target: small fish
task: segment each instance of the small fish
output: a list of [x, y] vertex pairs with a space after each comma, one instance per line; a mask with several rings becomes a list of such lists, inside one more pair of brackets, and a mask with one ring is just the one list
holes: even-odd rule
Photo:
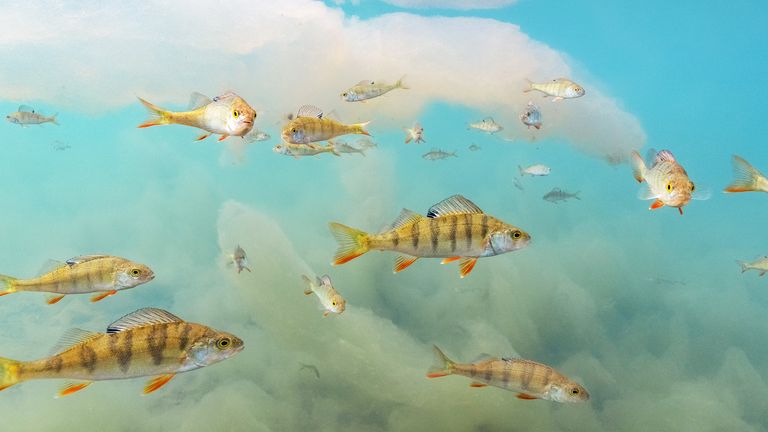
[[768, 256], [764, 256], [750, 263], [746, 262], [736, 261], [741, 267], [742, 274], [748, 270], [755, 270], [759, 272], [759, 276], [764, 276], [768, 270]]
[[62, 142], [57, 140], [52, 145], [55, 151], [63, 151], [67, 150], [71, 148], [71, 146]]
[[551, 367], [534, 361], [515, 358], [488, 358], [467, 364], [457, 363], [449, 359], [437, 346], [433, 346], [436, 362], [429, 370], [427, 374], [427, 378], [436, 378], [451, 375], [461, 375], [472, 379], [470, 387], [481, 388], [489, 385], [511, 391], [516, 392], [518, 399], [527, 400], [540, 399], [563, 403], [586, 402], [591, 397], [584, 387], [560, 373]]
[[250, 143], [269, 140], [271, 137], [267, 132], [261, 131], [257, 129], [253, 129], [242, 138], [247, 142]]
[[308, 370], [314, 373], [316, 377], [316, 379], [320, 379], [320, 374], [318, 369], [316, 366], [309, 364], [299, 363], [300, 365], [300, 371], [304, 370]]
[[308, 289], [304, 291], [304, 295], [310, 295], [314, 293], [318, 298], [324, 310], [323, 315], [325, 317], [331, 313], [340, 314], [344, 312], [346, 303], [345, 299], [336, 291], [329, 276], [325, 275], [321, 277], [316, 277], [316, 281], [313, 282], [309, 277], [302, 275], [304, 282], [308, 285]]
[[346, 143], [341, 141], [329, 141], [333, 146], [337, 153], [358, 153], [365, 157], [365, 149], [357, 148]]
[[17, 112], [14, 112], [6, 116], [6, 120], [11, 123], [21, 125], [19, 126], [25, 127], [28, 125], [51, 123], [59, 125], [56, 118], [58, 114], [55, 114], [51, 116], [45, 116], [34, 111], [34, 109], [26, 105], [20, 105]]
[[47, 300], [47, 304], [54, 304], [60, 301], [66, 295], [74, 294], [99, 293], [90, 298], [93, 303], [115, 294], [121, 290], [133, 288], [152, 280], [155, 276], [152, 270], [147, 266], [119, 257], [104, 255], [86, 255], [72, 258], [63, 263], [53, 261], [54, 269], [38, 277], [30, 279], [19, 279], [8, 276], [0, 275], [0, 296], [22, 291], [54, 293]]
[[48, 358], [32, 361], [22, 361], [0, 358], [0, 391], [24, 381], [42, 379], [67, 379], [75, 382], [66, 382], [58, 393], [58, 397], [67, 396], [84, 389], [96, 381], [149, 377], [153, 377], [144, 388], [144, 394], [154, 392], [169, 382], [176, 374], [197, 369], [214, 364], [232, 357], [243, 349], [243, 341], [234, 335], [199, 324], [187, 322], [162, 309], [144, 308], [127, 315], [109, 325], [105, 334], [74, 329], [66, 333], [57, 346], [57, 353]]
[[686, 282], [678, 280], [669, 279], [658, 277], [649, 277], [648, 280], [649, 281], [655, 284], [660, 285], [686, 285]]
[[503, 127], [494, 121], [493, 117], [487, 117], [478, 122], [469, 123], [468, 128], [477, 130], [491, 134], [493, 134], [503, 130]]
[[483, 148], [475, 144], [471, 144], [468, 148], [469, 150], [475, 152], [473, 151], [478, 151], [482, 149]]
[[413, 141], [415, 145], [426, 142], [423, 137], [424, 130], [420, 123], [416, 122], [412, 128], [404, 128], [406, 134], [405, 143], [407, 144]]
[[544, 97], [551, 96], [553, 97], [553, 102], [565, 99], [576, 98], [583, 96], [585, 94], [585, 90], [581, 86], [570, 80], [565, 78], [560, 78], [544, 83], [535, 83], [528, 80], [529, 88], [523, 92], [538, 91], [543, 93]]
[[182, 112], [174, 112], [165, 110], [139, 97], [139, 101], [150, 111], [150, 119], [137, 127], [142, 128], [160, 125], [176, 124], [190, 126], [205, 130], [207, 132], [197, 137], [197, 141], [207, 138], [212, 134], [220, 134], [219, 142], [231, 136], [245, 137], [252, 129], [257, 113], [247, 102], [233, 92], [228, 92], [223, 95], [211, 99], [199, 93], [192, 93], [188, 111]]
[[451, 157], [457, 157], [456, 152], [448, 152], [438, 149], [432, 149], [431, 151], [422, 155], [422, 158], [432, 161], [444, 159]]
[[541, 129], [542, 123], [542, 116], [539, 107], [530, 100], [527, 105], [526, 109], [523, 114], [520, 115], [520, 120], [530, 129], [533, 125], [537, 130]]
[[371, 234], [334, 222], [330, 224], [330, 228], [339, 245], [332, 265], [341, 265], [372, 250], [394, 251], [404, 254], [396, 257], [394, 272], [402, 271], [419, 258], [444, 258], [442, 264], [459, 260], [460, 274], [462, 278], [469, 274], [476, 264], [478, 258], [499, 255], [526, 247], [530, 240], [529, 234], [514, 226], [486, 214], [472, 202], [460, 195], [454, 195], [432, 206], [428, 211], [426, 217], [404, 208], [390, 229], [377, 234]]
[[551, 168], [545, 165], [541, 164], [536, 164], [523, 168], [518, 165], [519, 172], [521, 177], [525, 175], [536, 176], [548, 176], [551, 172]]
[[371, 135], [363, 128], [371, 122], [347, 125], [332, 119], [325, 117], [323, 112], [319, 108], [309, 105], [303, 105], [297, 112], [296, 118], [288, 123], [283, 129], [281, 135], [284, 142], [292, 144], [308, 144], [320, 141], [326, 141], [339, 136], [349, 134], [354, 134]]
[[237, 245], [232, 256], [231, 255], [232, 263], [236, 266], [238, 274], [243, 270], [247, 270], [249, 273], [251, 270], [248, 266], [246, 252], [242, 249], [240, 245]]
[[364, 149], [368, 149], [378, 147], [378, 144], [368, 137], [364, 137], [357, 139], [356, 142], [355, 142], [359, 148]]
[[317, 144], [293, 144], [284, 142], [273, 147], [273, 152], [280, 154], [293, 157], [297, 159], [304, 156], [312, 156], [324, 153], [331, 153], [336, 156], [341, 156], [336, 150], [333, 144], [329, 142], [325, 147]]
[[733, 164], [735, 180], [729, 186], [724, 189], [724, 192], [768, 192], [768, 179], [759, 171], [751, 165], [744, 159], [737, 155], [733, 155]]
[[391, 84], [376, 82], [369, 80], [363, 80], [341, 93], [341, 98], [348, 102], [352, 102], [363, 101], [377, 97], [395, 89], [410, 89], [403, 82], [404, 77], [401, 77], [396, 83]]
[[514, 178], [513, 181], [513, 186], [522, 191], [524, 190], [522, 184], [518, 178]]
[[649, 186], [639, 192], [638, 198], [645, 200], [652, 199], [654, 200], [649, 209], [657, 209], [664, 206], [677, 207], [681, 216], [683, 212], [682, 207], [688, 204], [692, 198], [699, 199], [708, 199], [707, 195], [703, 194], [697, 195], [694, 183], [690, 180], [685, 170], [677, 161], [669, 150], [662, 150], [657, 153], [650, 149], [649, 160], [652, 155], [652, 164], [650, 169], [636, 151], [632, 152], [633, 173], [636, 180], [641, 183], [645, 182]]
[[543, 196], [543, 199], [556, 204], [561, 201], [565, 201], [572, 198], [580, 200], [580, 197], [578, 196], [579, 192], [571, 193], [564, 191], [559, 188], [553, 188], [552, 190]]

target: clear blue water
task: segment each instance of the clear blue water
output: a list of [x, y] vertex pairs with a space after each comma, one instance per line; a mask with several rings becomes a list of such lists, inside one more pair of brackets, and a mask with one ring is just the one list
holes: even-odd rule
[[[66, 328], [79, 327], [98, 332], [126, 313], [147, 306], [164, 308], [187, 320], [234, 333], [245, 341], [245, 350], [228, 361], [178, 376], [158, 392], [142, 397], [143, 379], [99, 382], [74, 395], [54, 400], [59, 381], [29, 381], [0, 392], [1, 430], [206, 431], [423, 431], [561, 430], [566, 431], [768, 431], [768, 290], [756, 272], [740, 273], [736, 260], [750, 261], [767, 253], [762, 226], [768, 203], [764, 194], [720, 194], [732, 177], [730, 156], [737, 153], [765, 172], [768, 168], [764, 136], [765, 4], [737, 1], [704, 6], [697, 2], [572, 2], [522, 1], [490, 9], [420, 8], [363, 0], [361, 4], [292, 0], [185, 4], [184, 9], [161, 2], [114, 5], [33, 2], [6, 8], [0, 18], [0, 111], [8, 115], [24, 103], [47, 115], [58, 112], [59, 126], [0, 125], [3, 159], [0, 274], [32, 278], [46, 260], [96, 253], [123, 256], [152, 266], [156, 280], [96, 303], [75, 295], [49, 307], [40, 293], [19, 293], [0, 298], [0, 356], [22, 360], [44, 358]], [[330, 266], [336, 244], [326, 224], [336, 221], [373, 232], [392, 222], [403, 207], [424, 213], [433, 204], [458, 192], [490, 214], [525, 229], [534, 239], [526, 249], [479, 261], [471, 276], [460, 280], [456, 266], [424, 258], [399, 274], [392, 274], [393, 252], [373, 252], [342, 266]], [[590, 402], [570, 405], [515, 399], [515, 394], [495, 388], [471, 389], [463, 377], [425, 378], [435, 343], [454, 359], [469, 362], [480, 354], [517, 355], [551, 365], [589, 389]], [[237, 140], [193, 142], [199, 131], [181, 125], [136, 129], [148, 116], [136, 96], [172, 109], [184, 109], [193, 90], [213, 96], [234, 90], [260, 112], [255, 125], [273, 138], [243, 147]], [[368, 121], [378, 147], [361, 155], [323, 155], [296, 160], [271, 151], [279, 141], [280, 117], [310, 102], [347, 122]], [[626, 164], [610, 165], [605, 157], [653, 147], [671, 149], [699, 187], [712, 190], [712, 199], [690, 203], [682, 217], [667, 207], [649, 213]], [[328, 273], [348, 304], [343, 315], [323, 318], [316, 298], [304, 296], [301, 276]], [[585, 97], [554, 103], [523, 91], [526, 78], [542, 82], [564, 75], [586, 87]], [[394, 81], [404, 74], [409, 86], [363, 104], [344, 103], [338, 94], [362, 79]], [[529, 99], [542, 107], [543, 130], [527, 131], [518, 118]], [[550, 165], [551, 176], [522, 179], [523, 191], [513, 186], [520, 165]], [[238, 243], [245, 249], [253, 272], [237, 274], [225, 259]], [[467, 129], [467, 124], [492, 115], [505, 129], [493, 136]], [[553, 204], [541, 198], [554, 187], [580, 192], [580, 200]], [[418, 121], [424, 126], [426, 144], [405, 146], [403, 129]], [[434, 147], [456, 152], [459, 157], [431, 162], [420, 157]]]

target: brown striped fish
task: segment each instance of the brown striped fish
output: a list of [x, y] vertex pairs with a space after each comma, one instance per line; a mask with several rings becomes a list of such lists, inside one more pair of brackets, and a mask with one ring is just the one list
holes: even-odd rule
[[97, 293], [91, 298], [91, 302], [97, 302], [122, 290], [132, 288], [150, 281], [154, 278], [154, 273], [149, 267], [120, 257], [104, 255], [86, 255], [72, 258], [63, 263], [57, 263], [54, 269], [32, 279], [19, 279], [8, 276], [0, 275], [0, 296], [22, 291], [53, 293], [47, 300], [47, 304], [54, 304], [60, 301], [65, 295], [74, 294]]
[[560, 373], [551, 367], [534, 361], [514, 358], [490, 358], [467, 364], [456, 363], [448, 358], [437, 346], [432, 346], [437, 361], [428, 372], [427, 377], [434, 378], [450, 375], [461, 375], [472, 379], [470, 386], [476, 388], [485, 387], [489, 385], [518, 393], [517, 398], [525, 400], [541, 399], [564, 403], [583, 402], [589, 400], [589, 394], [584, 387]]
[[144, 308], [123, 317], [108, 326], [106, 333], [98, 333], [77, 329], [68, 331], [57, 346], [57, 353], [47, 358], [33, 361], [22, 361], [0, 358], [0, 391], [24, 381], [40, 379], [70, 379], [59, 392], [57, 396], [65, 396], [84, 389], [95, 381], [123, 379], [142, 377], [155, 377], [144, 387], [144, 393], [151, 393], [169, 382], [176, 374], [201, 368], [230, 358], [243, 349], [243, 341], [232, 334], [218, 331], [203, 325], [187, 322], [162, 309]]
[[371, 250], [383, 250], [396, 251], [404, 254], [397, 257], [394, 271], [399, 273], [421, 257], [444, 258], [442, 264], [460, 260], [460, 274], [462, 278], [469, 274], [474, 267], [478, 258], [498, 255], [523, 248], [530, 242], [530, 235], [518, 228], [486, 214], [472, 202], [460, 195], [454, 195], [431, 207], [428, 211], [426, 217], [404, 208], [390, 230], [377, 234], [371, 234], [334, 222], [330, 224], [330, 228], [339, 245], [333, 265], [343, 264]]
[[369, 122], [347, 125], [326, 117], [319, 108], [309, 105], [305, 105], [298, 109], [296, 117], [287, 124], [283, 129], [281, 136], [284, 142], [292, 144], [308, 144], [319, 141], [326, 141], [341, 135], [354, 134], [370, 135], [364, 128]]

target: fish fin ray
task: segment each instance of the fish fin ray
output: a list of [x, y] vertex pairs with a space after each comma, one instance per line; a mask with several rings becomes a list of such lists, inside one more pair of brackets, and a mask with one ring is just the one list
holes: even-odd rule
[[112, 290], [92, 296], [90, 300], [92, 302], [97, 302], [102, 300], [117, 293], [117, 290]]
[[472, 271], [475, 266], [478, 259], [477, 257], [466, 257], [461, 260], [459, 264], [460, 270], [460, 274], [461, 278], [466, 277]]
[[480, 388], [487, 387], [488, 385], [488, 384], [477, 381], [473, 381], [468, 385], [471, 387], [476, 388]]
[[646, 164], [638, 152], [633, 150], [631, 154], [631, 162], [633, 171], [633, 175], [636, 180], [640, 183], [645, 182], [644, 177], [647, 169]]
[[190, 96], [190, 100], [188, 106], [188, 110], [192, 111], [203, 107], [213, 102], [211, 98], [202, 94], [198, 92], [192, 92]]
[[427, 215], [428, 218], [436, 218], [448, 215], [465, 214], [480, 214], [484, 213], [479, 207], [469, 200], [461, 195], [456, 194], [434, 205], [428, 210]]
[[345, 263], [366, 253], [370, 250], [369, 245], [369, 235], [363, 231], [352, 228], [338, 223], [333, 222], [329, 224], [330, 229], [338, 244], [338, 248], [334, 257], [333, 265], [340, 265]]
[[206, 133], [202, 134], [197, 137], [196, 137], [194, 141], [200, 141], [204, 140], [210, 136], [212, 134], [210, 133]]
[[62, 300], [65, 296], [66, 295], [50, 295], [46, 297], [46, 302], [48, 305], [52, 305], [57, 303]]
[[518, 393], [516, 397], [519, 399], [524, 400], [534, 400], [538, 399], [538, 398], [529, 394], [525, 393]]
[[94, 332], [77, 328], [72, 328], [65, 331], [57, 342], [50, 351], [51, 356], [61, 353], [75, 346], [89, 341], [101, 335], [101, 333]]
[[65, 262], [69, 267], [86, 262], [95, 260], [108, 257], [108, 255], [101, 255], [96, 254], [92, 255], [85, 255], [74, 257], [69, 259]]
[[143, 308], [126, 315], [109, 325], [106, 332], [110, 334], [116, 333], [130, 329], [142, 327], [157, 324], [183, 322], [183, 320], [167, 311], [157, 308]]
[[410, 224], [415, 223], [424, 218], [425, 217], [411, 210], [403, 208], [395, 220], [386, 231], [397, 229]]
[[67, 396], [82, 390], [89, 386], [94, 382], [90, 381], [86, 381], [84, 382], [66, 382], [62, 387], [58, 393], [57, 392], [56, 398]]
[[650, 205], [649, 210], [654, 210], [662, 207], [665, 205], [661, 200], [657, 199]]
[[427, 378], [434, 378], [446, 376], [452, 374], [454, 369], [455, 363], [446, 356], [439, 347], [433, 344], [433, 351], [435, 360], [433, 364], [430, 368], [427, 373]]
[[419, 257], [415, 257], [403, 255], [398, 255], [395, 260], [394, 273], [397, 273], [405, 269], [414, 263]]
[[676, 160], [674, 156], [671, 151], [667, 150], [662, 150], [657, 153], [656, 154], [653, 160], [654, 165], [665, 161], [675, 162]]
[[733, 182], [724, 189], [725, 192], [746, 192], [755, 191], [760, 178], [765, 179], [762, 173], [756, 169], [744, 159], [737, 155], [733, 155], [732, 159], [733, 163], [734, 178]]
[[143, 128], [160, 125], [166, 125], [171, 123], [170, 118], [170, 112], [163, 109], [141, 98], [138, 98], [145, 107], [149, 111], [150, 115], [149, 119], [136, 127]]
[[453, 257], [444, 258], [441, 262], [441, 264], [447, 264], [461, 259], [463, 257], [457, 256]]
[[176, 374], [164, 374], [166, 375], [161, 375], [154, 378], [148, 382], [143, 391], [144, 394], [148, 394], [153, 392], [159, 389], [167, 384]]
[[300, 107], [297, 111], [296, 117], [306, 117], [322, 119], [324, 114], [323, 110], [313, 105], [308, 104]]

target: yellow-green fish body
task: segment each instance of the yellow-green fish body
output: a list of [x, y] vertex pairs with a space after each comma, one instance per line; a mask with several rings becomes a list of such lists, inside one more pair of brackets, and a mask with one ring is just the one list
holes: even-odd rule
[[371, 135], [364, 128], [369, 122], [348, 125], [326, 117], [319, 108], [309, 105], [304, 105], [298, 111], [296, 117], [292, 120], [284, 127], [281, 135], [284, 142], [291, 144], [308, 144], [320, 141], [326, 141], [342, 135], [351, 134]]
[[551, 96], [553, 97], [553, 101], [557, 101], [565, 99], [576, 98], [583, 96], [585, 92], [584, 88], [572, 81], [566, 78], [559, 78], [548, 82], [542, 83], [535, 83], [528, 80], [529, 88], [525, 90], [525, 92], [538, 91], [544, 94], [544, 97]]
[[19, 126], [25, 127], [28, 125], [35, 124], [52, 123], [56, 125], [59, 125], [56, 118], [57, 114], [50, 116], [46, 116], [36, 112], [34, 109], [26, 105], [21, 105], [16, 112], [14, 112], [6, 116], [6, 120], [11, 123], [21, 125]]
[[316, 277], [316, 281], [312, 281], [306, 274], [301, 276], [308, 288], [304, 292], [305, 295], [310, 295], [314, 293], [318, 298], [324, 310], [323, 316], [327, 316], [331, 313], [338, 314], [344, 313], [346, 301], [335, 289], [329, 276], [325, 275], [321, 277]]
[[396, 89], [409, 89], [403, 82], [404, 77], [401, 77], [398, 81], [393, 84], [384, 83], [367, 80], [363, 80], [345, 91], [341, 95], [342, 99], [348, 102], [352, 102], [363, 101], [377, 97]]

